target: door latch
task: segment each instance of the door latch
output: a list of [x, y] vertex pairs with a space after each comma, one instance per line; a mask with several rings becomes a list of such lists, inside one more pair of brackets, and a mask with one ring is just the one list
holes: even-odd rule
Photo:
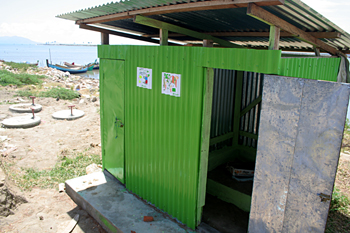
[[115, 138], [119, 137], [118, 136], [118, 127], [123, 128], [124, 124], [120, 121], [122, 120], [118, 120], [117, 116], [115, 119], [114, 125], [115, 123], [116, 129], [116, 137]]
[[331, 199], [330, 195], [322, 194], [324, 193], [318, 193], [320, 194], [316, 194], [321, 198], [321, 202], [325, 202], [331, 200]]

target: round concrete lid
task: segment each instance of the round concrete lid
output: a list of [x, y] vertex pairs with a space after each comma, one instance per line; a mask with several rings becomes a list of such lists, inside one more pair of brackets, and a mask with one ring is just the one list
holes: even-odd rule
[[64, 110], [56, 112], [53, 114], [52, 115], [53, 118], [59, 120], [72, 120], [80, 118], [84, 116], [84, 111], [78, 110], [77, 109], [73, 109], [73, 115], [71, 115], [71, 110]]
[[37, 116], [33, 119], [31, 114], [27, 114], [27, 115], [9, 118], [4, 120], [3, 121], [2, 123], [4, 127], [9, 128], [28, 128], [36, 126], [40, 124], [41, 120], [41, 118]]
[[35, 113], [40, 111], [42, 110], [42, 106], [39, 104], [37, 104], [33, 105], [29, 103], [27, 104], [21, 104], [11, 105], [9, 108], [11, 111], [21, 113], [32, 113], [31, 107], [32, 108], [33, 108]]

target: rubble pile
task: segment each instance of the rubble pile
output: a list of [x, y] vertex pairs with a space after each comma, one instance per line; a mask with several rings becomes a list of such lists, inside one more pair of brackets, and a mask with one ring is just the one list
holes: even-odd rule
[[[70, 74], [69, 72], [64, 72], [53, 68], [45, 67], [30, 67], [26, 72], [33, 75], [43, 75], [47, 77], [48, 81], [43, 83], [44, 88], [46, 89], [50, 88], [46, 84], [49, 82], [53, 82], [61, 84], [64, 88], [79, 91], [87, 90], [88, 91], [96, 96], [100, 95], [98, 91], [99, 87], [99, 80], [95, 79], [87, 78]], [[14, 69], [0, 61], [0, 69], [4, 69], [8, 71], [16, 74], [21, 73], [16, 69]]]

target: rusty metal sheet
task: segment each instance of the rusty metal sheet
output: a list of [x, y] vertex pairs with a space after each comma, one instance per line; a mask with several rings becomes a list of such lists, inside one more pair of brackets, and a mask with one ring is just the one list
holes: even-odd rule
[[265, 75], [260, 128], [255, 176], [249, 225], [249, 232], [324, 232], [329, 206], [329, 201], [331, 197], [337, 166], [350, 92], [347, 84]]
[[[349, 100], [349, 86], [344, 84], [309, 80], [305, 80], [298, 130], [290, 181], [284, 221], [283, 232], [324, 232], [327, 219], [329, 206], [333, 188], [340, 151], [345, 119]], [[321, 202], [321, 198], [326, 198], [322, 201]], [[326, 199], [328, 194], [329, 200]]]
[[249, 226], [249, 232], [282, 232], [283, 220], [290, 176], [290, 171], [292, 163], [300, 111], [300, 105], [302, 97], [302, 91], [303, 81], [296, 79], [265, 75], [263, 90], [263, 95], [257, 156], [251, 207]]

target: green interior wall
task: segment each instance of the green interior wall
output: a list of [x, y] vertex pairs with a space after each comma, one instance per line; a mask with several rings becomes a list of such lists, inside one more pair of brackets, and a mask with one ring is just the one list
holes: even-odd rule
[[[192, 228], [196, 226], [198, 204], [198, 194], [200, 163], [205, 155], [201, 154], [201, 147], [202, 123], [204, 91], [205, 67], [238, 70], [272, 74], [280, 74], [281, 51], [269, 51], [238, 49], [203, 48], [166, 46], [123, 46], [101, 45], [98, 49], [98, 55], [101, 60], [101, 70], [115, 70], [107, 60], [117, 60], [124, 61], [125, 87], [124, 103], [125, 107], [124, 125], [125, 137], [125, 184], [128, 189]], [[181, 97], [177, 97], [161, 94], [161, 78], [162, 72], [181, 74]], [[136, 79], [137, 67], [152, 68], [152, 89], [141, 88], [136, 86]], [[107, 93], [105, 98], [113, 98], [116, 103], [123, 100], [115, 93]], [[103, 118], [110, 110], [101, 106], [101, 117]], [[111, 161], [104, 159], [104, 167], [108, 167]], [[114, 92], [101, 86], [101, 91]], [[107, 150], [103, 154], [115, 153]], [[109, 76], [117, 75], [109, 71]], [[108, 132], [108, 129], [101, 129], [102, 132]], [[245, 153], [240, 147], [240, 153]], [[108, 85], [108, 83], [101, 83], [101, 85]]]
[[292, 77], [320, 80], [330, 81], [337, 82], [337, 77], [339, 69], [341, 58], [337, 57], [328, 57], [330, 58], [324, 57], [319, 58], [315, 57], [310, 58], [283, 58], [280, 60], [280, 64], [278, 72], [278, 75]]

